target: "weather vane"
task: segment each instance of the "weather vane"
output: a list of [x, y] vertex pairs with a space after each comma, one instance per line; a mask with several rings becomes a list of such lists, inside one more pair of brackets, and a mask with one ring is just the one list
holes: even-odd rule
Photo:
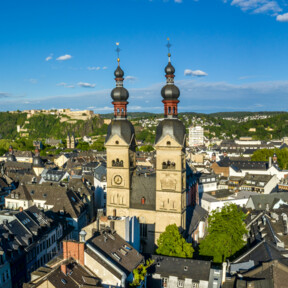
[[117, 60], [119, 65], [120, 60], [120, 56], [119, 56], [121, 49], [119, 48], [119, 44], [121, 43], [117, 42], [116, 41], [116, 45], [117, 47], [115, 51], [117, 52]]
[[172, 45], [171, 46], [170, 40], [171, 39], [167, 38], [168, 44], [167, 42], [166, 46], [168, 49], [168, 53], [169, 61], [170, 63], [171, 52], [170, 54], [170, 49]]

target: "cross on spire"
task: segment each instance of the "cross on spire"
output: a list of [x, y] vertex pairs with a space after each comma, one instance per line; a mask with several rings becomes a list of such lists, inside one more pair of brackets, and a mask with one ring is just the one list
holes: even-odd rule
[[119, 44], [121, 43], [117, 42], [116, 41], [116, 46], [117, 46], [116, 50], [115, 50], [117, 54], [117, 58], [118, 64], [119, 66], [120, 58], [120, 53], [121, 49], [119, 48]]
[[170, 38], [168, 36], [167, 41], [168, 41], [166, 45], [166, 46], [168, 49], [168, 53], [169, 63], [170, 61], [171, 54], [170, 51], [171, 46], [172, 46], [170, 42]]

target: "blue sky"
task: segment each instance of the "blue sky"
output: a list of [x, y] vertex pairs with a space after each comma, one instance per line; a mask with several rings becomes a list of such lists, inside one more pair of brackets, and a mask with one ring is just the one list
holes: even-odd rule
[[288, 0], [166, 0], [48, 0], [16, 0], [0, 2], [0, 87], [1, 111], [11, 110], [63, 108], [81, 109], [90, 109], [100, 113], [112, 112], [110, 92], [115, 85], [113, 73], [117, 65], [115, 48], [115, 42], [120, 42], [121, 54], [121, 64], [126, 76], [125, 86], [130, 92], [128, 111], [144, 111], [163, 112], [160, 91], [165, 82], [164, 71], [167, 60], [166, 38], [170, 37], [172, 45], [172, 63], [176, 69], [175, 80], [181, 91], [179, 110], [183, 112], [249, 111], [288, 110], [288, 72]]

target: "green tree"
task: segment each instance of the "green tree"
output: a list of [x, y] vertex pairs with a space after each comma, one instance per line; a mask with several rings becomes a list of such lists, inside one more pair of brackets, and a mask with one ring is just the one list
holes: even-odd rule
[[147, 270], [154, 262], [155, 261], [151, 259], [147, 259], [146, 262], [146, 264], [142, 264], [137, 267], [137, 268], [133, 270], [133, 282], [128, 286], [133, 287], [137, 287], [142, 283], [140, 282], [144, 281], [147, 274]]
[[140, 147], [139, 150], [143, 152], [150, 152], [154, 150], [153, 146], [149, 145], [144, 145]]
[[158, 248], [156, 251], [156, 253], [161, 255], [178, 257], [185, 258], [192, 258], [194, 250], [191, 243], [187, 243], [180, 233], [178, 228], [175, 223], [167, 226], [164, 232], [162, 233], [157, 241]]
[[228, 257], [233, 255], [242, 248], [246, 244], [242, 237], [247, 233], [243, 219], [244, 220], [246, 216], [241, 209], [234, 204], [230, 204], [224, 206], [221, 211], [214, 210], [208, 219], [208, 234], [205, 238], [200, 244], [200, 255], [209, 256], [213, 257], [213, 261], [219, 263], [223, 262]]
[[276, 153], [277, 155], [277, 161], [281, 169], [288, 169], [288, 149], [286, 148], [282, 149], [260, 149], [254, 152], [251, 159], [253, 161], [268, 161], [269, 159], [269, 157], [273, 157], [273, 154]]

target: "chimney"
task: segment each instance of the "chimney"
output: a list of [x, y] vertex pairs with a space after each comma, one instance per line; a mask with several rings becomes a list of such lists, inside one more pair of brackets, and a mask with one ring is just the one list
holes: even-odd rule
[[222, 284], [225, 283], [226, 279], [226, 273], [227, 263], [225, 262], [223, 262], [222, 267]]
[[67, 266], [64, 262], [62, 265], [61, 263], [61, 272], [65, 275], [67, 275]]
[[269, 168], [271, 168], [272, 164], [272, 159], [273, 158], [269, 157]]
[[81, 230], [81, 232], [79, 234], [80, 242], [86, 243], [85, 242], [85, 238], [87, 234], [85, 230]]
[[70, 258], [72, 258], [82, 265], [84, 266], [84, 252], [85, 244], [84, 242], [70, 241], [65, 240], [67, 241], [63, 241], [63, 259], [66, 260]]

